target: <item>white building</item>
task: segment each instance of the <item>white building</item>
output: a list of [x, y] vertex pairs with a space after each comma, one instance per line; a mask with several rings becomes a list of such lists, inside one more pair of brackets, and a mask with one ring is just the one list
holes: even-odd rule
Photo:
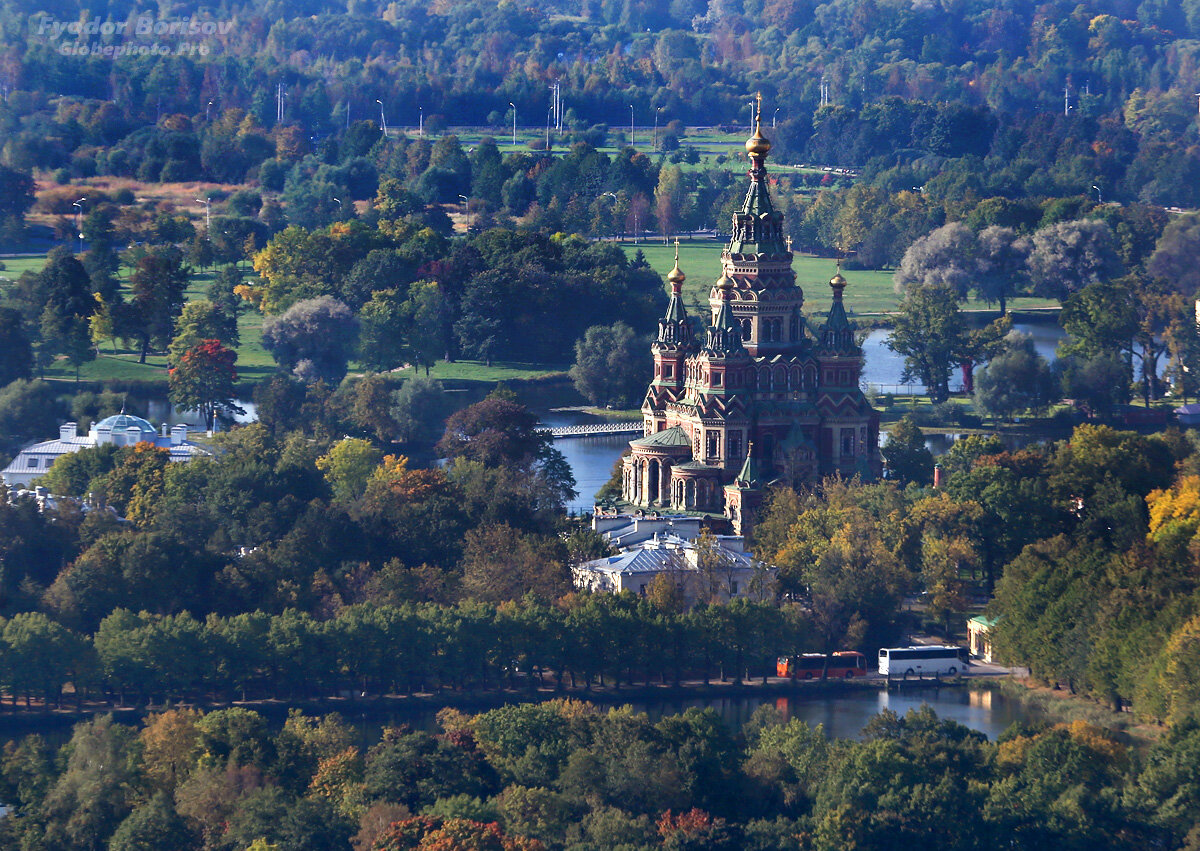
[[673, 535], [692, 541], [699, 536], [702, 526], [701, 516], [675, 515], [664, 515], [640, 512], [629, 514], [601, 510], [597, 508], [592, 516], [592, 528], [617, 550], [629, 549], [650, 539], [656, 535]]
[[730, 599], [746, 598], [758, 601], [774, 598], [776, 569], [757, 561], [743, 550], [741, 537], [717, 536], [712, 563], [701, 568], [701, 550], [696, 543], [673, 534], [657, 533], [624, 549], [619, 554], [586, 562], [571, 569], [576, 587], [597, 592], [619, 593], [626, 591], [645, 596], [658, 576], [665, 576], [682, 592], [684, 601], [689, 604], [714, 598], [727, 603]]
[[0, 472], [5, 484], [11, 487], [27, 486], [47, 472], [57, 458], [90, 447], [109, 444], [126, 447], [146, 442], [169, 451], [171, 462], [183, 462], [202, 455], [212, 455], [210, 451], [188, 440], [188, 428], [185, 424], [169, 428], [164, 423], [160, 435], [146, 419], [122, 413], [94, 423], [86, 435], [78, 435], [76, 422], [61, 424], [59, 438], [34, 444], [22, 449], [9, 465]]

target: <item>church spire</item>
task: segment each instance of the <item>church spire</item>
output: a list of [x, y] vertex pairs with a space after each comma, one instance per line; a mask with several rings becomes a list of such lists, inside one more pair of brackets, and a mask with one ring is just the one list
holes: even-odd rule
[[741, 209], [734, 214], [734, 232], [727, 250], [732, 254], [784, 254], [788, 251], [784, 244], [782, 228], [782, 214], [774, 209], [768, 190], [766, 159], [772, 147], [771, 143], [762, 133], [762, 97], [760, 92], [756, 97], [754, 133], [745, 143], [751, 166], [748, 172], [750, 183]]
[[679, 240], [675, 239], [675, 265], [667, 275], [667, 279], [671, 287], [671, 293], [665, 317], [660, 321], [656, 344], [662, 346], [689, 346], [693, 340], [692, 326], [687, 317], [682, 297], [682, 285], [686, 277], [679, 266]]
[[848, 283], [841, 273], [841, 258], [837, 262], [837, 271], [829, 283], [832, 291], [832, 303], [820, 336], [825, 349], [847, 351], [857, 349], [853, 337], [853, 327], [846, 313], [843, 300], [843, 292]]
[[762, 469], [754, 452], [755, 442], [749, 441], [747, 448], [747, 454], [741, 470], [735, 480], [736, 486], [748, 489], [760, 489], [767, 484], [767, 478]]
[[718, 307], [713, 317], [713, 322], [708, 330], [705, 351], [713, 355], [723, 357], [745, 352], [741, 336], [740, 327], [733, 315], [732, 302], [733, 281], [726, 274], [717, 283], [719, 302]]
[[685, 280], [686, 276], [679, 266], [679, 240], [675, 239], [675, 255], [674, 266], [667, 275], [667, 279], [671, 287], [671, 292], [666, 317], [667, 322], [686, 320], [686, 315], [682, 298], [682, 285]]
[[763, 136], [761, 127], [762, 107], [762, 96], [760, 91], [756, 96], [755, 125], [755, 131], [753, 135], [745, 144], [747, 151], [750, 155], [752, 162], [758, 160], [757, 166], [762, 168], [766, 157], [772, 147], [770, 141]]

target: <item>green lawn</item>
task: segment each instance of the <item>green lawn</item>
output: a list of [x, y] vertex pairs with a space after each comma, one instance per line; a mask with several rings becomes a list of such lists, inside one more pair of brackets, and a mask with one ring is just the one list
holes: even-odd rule
[[13, 281], [17, 280], [24, 271], [40, 272], [46, 262], [46, 255], [42, 254], [29, 257], [0, 258], [4, 268], [0, 270], [0, 278], [7, 278]]
[[[505, 362], [494, 362], [490, 367], [482, 362], [474, 361], [458, 361], [451, 363], [440, 361], [430, 369], [430, 377], [439, 380], [455, 380], [483, 382], [487, 383], [525, 381], [566, 374], [567, 365], [558, 367], [552, 366]], [[415, 374], [425, 374], [423, 369], [417, 370], [410, 368], [396, 371], [396, 375], [407, 376]]]
[[[146, 364], [138, 363], [139, 353], [136, 347], [125, 347], [117, 340], [115, 354], [112, 342], [106, 340], [97, 359], [82, 366], [79, 371], [79, 378], [86, 381], [157, 382], [165, 383], [167, 379], [167, 358], [164, 352], [147, 355]], [[240, 343], [236, 350], [238, 355], [237, 370], [241, 381], [256, 381], [276, 371], [275, 361], [261, 344], [263, 316], [248, 305], [239, 317]], [[215, 268], [194, 273], [185, 292], [188, 301], [206, 298], [208, 288], [217, 274]], [[62, 359], [46, 370], [45, 378], [74, 381], [75, 369]], [[26, 259], [30, 268], [38, 271], [44, 263], [44, 257]], [[253, 272], [248, 270], [247, 283], [253, 279]]]
[[[724, 248], [723, 241], [707, 240], [680, 241], [680, 265], [687, 277], [684, 284], [684, 302], [690, 310], [707, 310], [709, 290], [721, 273], [720, 256]], [[846, 306], [851, 315], [875, 316], [897, 310], [898, 296], [894, 289], [891, 270], [843, 270], [848, 283], [844, 296]], [[835, 260], [805, 255], [796, 255], [793, 262], [797, 283], [805, 292], [805, 310], [811, 315], [822, 315], [828, 311], [831, 299], [828, 282], [837, 270]], [[639, 248], [654, 270], [665, 277], [674, 263], [674, 245], [664, 245], [660, 239], [638, 243], [624, 242], [621, 246], [631, 258]], [[1010, 310], [1018, 310], [1039, 307], [1057, 307], [1057, 302], [1051, 299], [1019, 298], [1009, 301]], [[997, 308], [971, 298], [964, 305], [965, 309], [984, 310]]]

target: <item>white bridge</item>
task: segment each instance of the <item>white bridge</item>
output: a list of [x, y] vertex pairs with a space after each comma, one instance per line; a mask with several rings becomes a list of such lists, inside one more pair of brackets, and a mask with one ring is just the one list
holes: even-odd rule
[[644, 430], [644, 425], [642, 421], [622, 421], [620, 422], [612, 422], [565, 426], [540, 429], [549, 433], [553, 438], [572, 437], [582, 437], [615, 434], [641, 434]]

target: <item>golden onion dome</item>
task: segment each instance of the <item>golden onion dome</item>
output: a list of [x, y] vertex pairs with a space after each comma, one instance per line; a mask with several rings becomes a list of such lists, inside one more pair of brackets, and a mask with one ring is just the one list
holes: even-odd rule
[[835, 275], [830, 281], [830, 285], [837, 287], [837, 286], [844, 287], [847, 285], [847, 281], [839, 271]]
[[760, 123], [756, 122], [755, 134], [745, 142], [745, 147], [748, 153], [754, 156], [764, 157], [768, 154], [772, 147], [770, 142], [762, 133]]
[[671, 284], [682, 284], [686, 277], [679, 266], [679, 242], [676, 238], [675, 245], [675, 252], [674, 267], [668, 273], [666, 277]]

